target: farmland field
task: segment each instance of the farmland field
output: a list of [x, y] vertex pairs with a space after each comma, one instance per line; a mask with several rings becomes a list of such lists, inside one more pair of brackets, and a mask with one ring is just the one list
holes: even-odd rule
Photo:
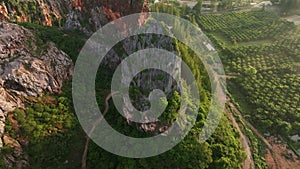
[[276, 136], [280, 136], [288, 140], [290, 135], [300, 134], [300, 28], [293, 23], [277, 16], [273, 13], [260, 10], [261, 11], [239, 12], [232, 12], [219, 15], [210, 14], [198, 17], [197, 21], [201, 28], [205, 31], [219, 51], [221, 57], [225, 68], [226, 74], [234, 78], [227, 79], [230, 92], [241, 107], [244, 116], [256, 127], [262, 132], [269, 133]]

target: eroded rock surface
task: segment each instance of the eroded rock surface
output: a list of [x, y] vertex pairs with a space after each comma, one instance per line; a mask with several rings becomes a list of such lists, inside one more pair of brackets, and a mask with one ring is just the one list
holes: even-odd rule
[[[48, 26], [56, 26], [63, 27], [67, 29], [81, 30], [87, 34], [90, 34], [97, 30], [104, 25], [111, 21], [119, 18], [126, 15], [143, 12], [148, 12], [148, 0], [141, 1], [139, 0], [108, 0], [110, 1], [104, 0], [25, 0], [21, 1], [13, 0], [9, 0], [5, 1], [0, 1], [0, 21], [25, 22], [29, 22], [36, 23]], [[141, 18], [139, 22], [144, 22], [145, 18]]]
[[44, 47], [37, 46], [35, 36], [28, 30], [18, 25], [5, 23], [0, 23], [0, 136], [4, 135], [5, 118], [8, 112], [13, 110], [18, 107], [21, 107], [23, 103], [23, 99], [32, 96], [39, 96], [44, 92], [59, 93], [62, 86], [63, 82], [71, 77], [73, 73], [73, 64], [69, 57], [62, 51], [57, 48], [53, 43], [49, 43]]
[[61, 25], [68, 12], [72, 7], [71, 0], [24, 0], [20, 1], [14, 0], [7, 0], [9, 1], [4, 1], [0, 2], [0, 20], [2, 21], [25, 22], [30, 22], [39, 23], [48, 26], [57, 25]]

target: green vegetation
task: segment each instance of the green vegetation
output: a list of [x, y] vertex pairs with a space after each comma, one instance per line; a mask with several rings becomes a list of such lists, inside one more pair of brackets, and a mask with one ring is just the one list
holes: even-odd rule
[[[15, 18], [9, 18], [14, 22], [19, 21], [19, 20], [28, 22], [36, 24], [45, 24], [46, 22], [46, 17], [48, 16], [44, 16], [43, 11], [45, 8], [39, 3], [35, 0], [3, 0], [4, 3], [9, 4], [10, 9], [8, 10], [13, 10], [15, 11], [14, 16], [15, 14]], [[56, 18], [56, 16], [52, 15], [50, 15], [47, 19], [51, 21], [51, 23], [55, 26], [61, 27], [64, 22], [64, 18]], [[60, 10], [66, 11], [68, 7], [64, 7], [63, 5], [62, 5], [58, 7], [63, 9]], [[50, 13], [52, 9], [49, 9]]]
[[117, 156], [109, 153], [100, 148], [94, 144], [90, 144], [88, 164], [89, 168], [123, 168], [134, 169], [138, 168], [149, 169], [153, 168], [162, 169], [184, 168], [201, 169], [210, 168], [208, 169], [241, 168], [240, 164], [245, 157], [245, 154], [240, 151], [240, 143], [234, 138], [239, 136], [234, 127], [230, 125], [229, 121], [223, 117], [221, 124], [222, 127], [219, 127], [212, 138], [203, 144], [199, 144], [197, 134], [201, 128], [195, 127], [187, 137], [179, 144], [171, 150], [158, 156], [144, 159], [131, 159]]
[[150, 10], [153, 12], [157, 12], [166, 13], [178, 16], [186, 14], [187, 11], [190, 10], [186, 5], [184, 8], [180, 8], [181, 6], [181, 4], [177, 2], [172, 2], [172, 5], [168, 5], [164, 3], [156, 3], [150, 6]]
[[[272, 13], [261, 11], [253, 11], [249, 12], [239, 12], [225, 13], [221, 15], [202, 15], [195, 18], [198, 23], [209, 36], [218, 48], [224, 62], [227, 73], [236, 77], [230, 80], [230, 90], [235, 98], [237, 91], [249, 103], [247, 107], [241, 107], [247, 118], [262, 130], [285, 136], [292, 134], [300, 134], [299, 113], [299, 84], [300, 79], [297, 73], [299, 69], [299, 31], [296, 26], [280, 18]], [[221, 123], [212, 137], [203, 144], [198, 144], [198, 137], [206, 118], [210, 100], [209, 92], [210, 88], [209, 79], [201, 62], [191, 49], [174, 40], [174, 44], [179, 54], [190, 67], [195, 76], [200, 90], [201, 100], [201, 107], [199, 111], [196, 124], [186, 138], [173, 149], [158, 156], [144, 159], [130, 159], [117, 156], [107, 152], [91, 142], [88, 155], [88, 168], [144, 168], [171, 169], [175, 168], [212, 169], [241, 168], [241, 164], [245, 157], [239, 138], [239, 134], [227, 118], [223, 117]], [[30, 155], [30, 162], [33, 168], [79, 168], [84, 139], [84, 135], [73, 113], [70, 93], [71, 85], [65, 85], [65, 95], [58, 97], [41, 97], [34, 103], [26, 104], [26, 110], [18, 109], [11, 113], [13, 117], [19, 124], [19, 131], [14, 129], [13, 124], [8, 124], [5, 129], [8, 134], [17, 139], [26, 139], [30, 140], [24, 151]], [[20, 24], [33, 30], [39, 38], [40, 48], [48, 41], [53, 41], [75, 61], [78, 53], [83, 45], [85, 36], [76, 32], [65, 32], [55, 27], [47, 27], [26, 23]], [[134, 137], [151, 137], [152, 134], [143, 132], [137, 129], [136, 124], [129, 125], [112, 104], [106, 118], [113, 128], [122, 133]], [[105, 68], [99, 70], [96, 85], [97, 98], [100, 109], [104, 108], [104, 99], [109, 92], [110, 82], [113, 71]], [[170, 123], [176, 118], [178, 107], [181, 101], [179, 94], [175, 92], [168, 100], [162, 103], [167, 105], [167, 109], [160, 118], [163, 123]], [[257, 168], [266, 168], [264, 160], [261, 156], [264, 148], [258, 139], [245, 125], [243, 130], [250, 139], [254, 158]], [[162, 4], [157, 4], [153, 9], [182, 16], [192, 13], [191, 9], [178, 7], [168, 7]], [[132, 94], [140, 93], [139, 89], [134, 88]], [[73, 163], [64, 164], [66, 160]], [[123, 52], [119, 48], [118, 53]]]
[[86, 35], [79, 31], [64, 31], [57, 27], [50, 27], [29, 23], [19, 23], [19, 25], [23, 26], [28, 29], [32, 30], [35, 35], [39, 38], [37, 43], [39, 48], [45, 48], [45, 44], [48, 42], [54, 42], [57, 46], [58, 47], [70, 56], [70, 57], [73, 61], [75, 63], [77, 57], [80, 51], [84, 44], [87, 37]]
[[[191, 67], [192, 72], [195, 76], [200, 90], [201, 100], [201, 107], [199, 110], [196, 124], [186, 138], [178, 145], [173, 149], [158, 156], [144, 159], [130, 159], [114, 155], [105, 151], [93, 143], [90, 144], [88, 155], [88, 168], [126, 168], [130, 169], [141, 168], [174, 169], [172, 168], [203, 169], [222, 169], [241, 168], [241, 164], [245, 157], [239, 138], [239, 134], [231, 124], [227, 118], [223, 117], [219, 127], [211, 138], [201, 145], [198, 141], [198, 137], [206, 118], [210, 101], [210, 85], [208, 76], [203, 65], [196, 55], [186, 46], [174, 40], [176, 49], [185, 62]], [[16, 139], [25, 137], [31, 141], [24, 151], [30, 155], [30, 163], [33, 168], [79, 168], [81, 160], [82, 150], [84, 146], [84, 135], [76, 119], [73, 114], [70, 92], [71, 88], [70, 84], [66, 84], [63, 90], [64, 94], [60, 97], [53, 99], [48, 98], [44, 100], [42, 98], [35, 103], [26, 105], [26, 110], [17, 110], [14, 112], [16, 120], [22, 125], [19, 132], [14, 130], [12, 125], [7, 125], [7, 132]], [[45, 42], [52, 41], [60, 48], [70, 55], [74, 62], [84, 40], [84, 36], [79, 36], [72, 32], [64, 32], [57, 28], [53, 27], [47, 27], [26, 23], [21, 23], [27, 28], [32, 29], [39, 38], [40, 48]], [[128, 125], [124, 117], [119, 114], [111, 103], [109, 111], [105, 118], [110, 124], [115, 129], [121, 133], [134, 137], [151, 137], [152, 134], [143, 132], [137, 129], [136, 124]], [[99, 69], [96, 82], [96, 91], [100, 109], [104, 109], [104, 99], [109, 92], [111, 78], [113, 71], [107, 68]], [[162, 116], [162, 122], [170, 123], [177, 116], [176, 112], [181, 101], [175, 91], [172, 97], [168, 98], [167, 109]], [[179, 15], [183, 15], [184, 9], [178, 9]], [[51, 99], [54, 102], [48, 103]], [[63, 163], [68, 160], [68, 164]]]
[[246, 42], [250, 41], [266, 39], [270, 40], [274, 40], [285, 32], [295, 29], [295, 25], [292, 23], [281, 19], [275, 14], [270, 12], [258, 11], [252, 11], [250, 12], [231, 12], [225, 13], [218, 17], [215, 15], [204, 15], [198, 18], [198, 23], [200, 23], [204, 31], [211, 33], [217, 37], [224, 38], [229, 41], [234, 45], [238, 42]]
[[202, 0], [197, 0], [197, 4], [193, 7], [193, 11], [194, 9], [197, 13], [201, 13], [202, 9]]
[[[198, 141], [199, 136], [205, 121], [210, 103], [210, 83], [206, 72], [202, 63], [192, 50], [183, 44], [176, 41], [173, 42], [179, 54], [190, 67], [197, 80], [200, 91], [201, 99], [201, 107], [198, 112], [197, 121], [189, 134], [182, 142], [172, 149], [158, 156], [142, 159], [131, 159], [117, 156], [107, 152], [93, 143], [90, 145], [88, 155], [88, 168], [126, 168], [130, 169], [141, 168], [146, 169], [150, 168], [165, 169], [182, 168], [201, 169], [205, 169], [241, 168], [242, 161], [245, 159], [245, 154], [242, 149], [242, 146], [239, 140], [239, 134], [226, 117], [223, 117], [219, 127], [217, 129], [211, 138], [201, 145]], [[108, 123], [117, 131], [128, 136], [141, 138], [154, 136], [152, 133], [146, 133], [138, 128], [139, 124], [133, 123], [128, 125], [125, 118], [119, 114], [112, 103], [108, 112], [105, 118]], [[97, 98], [99, 106], [103, 111], [104, 105], [103, 100], [109, 92], [110, 83], [113, 71], [104, 68], [98, 70], [96, 85]], [[175, 92], [166, 100], [162, 101], [162, 104], [167, 105], [167, 109], [160, 118], [161, 122], [159, 125], [165, 125], [170, 123], [176, 118], [178, 107], [181, 101], [181, 99], [177, 92]], [[147, 95], [138, 88], [133, 86], [130, 90], [130, 95], [133, 96], [139, 94]], [[119, 45], [118, 47], [118, 52], [123, 52]]]
[[[18, 109], [12, 112], [10, 112], [8, 116], [12, 115], [14, 121], [7, 120], [5, 128], [6, 133], [23, 144], [23, 149], [30, 156], [29, 162], [32, 168], [45, 168], [43, 167], [52, 168], [70, 168], [79, 167], [80, 165], [75, 158], [78, 151], [83, 149], [83, 144], [81, 140], [84, 140], [83, 134], [82, 130], [78, 127], [78, 123], [70, 107], [70, 100], [65, 96], [55, 97], [50, 95], [46, 95], [38, 98], [37, 102], [26, 104], [26, 110]], [[63, 163], [67, 160], [72, 162], [72, 167]]]
[[[114, 168], [124, 169], [122, 168], [134, 169], [138, 168], [149, 169], [153, 168], [162, 169], [184, 168], [199, 169], [213, 169], [217, 168], [221, 169], [226, 168], [241, 168], [241, 163], [246, 156], [242, 150], [241, 145], [238, 139], [239, 135], [235, 128], [230, 123], [228, 119], [223, 117], [220, 126], [211, 138], [201, 145], [198, 141], [199, 134], [203, 126], [207, 113], [209, 101], [202, 101], [201, 108], [198, 115], [196, 124], [186, 138], [182, 142], [172, 149], [158, 156], [142, 159], [133, 159], [121, 157], [115, 155], [107, 152], [93, 143], [90, 144], [88, 155], [88, 168], [105, 168], [109, 169]], [[137, 124], [133, 123], [130, 125], [127, 124], [125, 118], [118, 113], [115, 107], [111, 103], [109, 111], [105, 118], [115, 130], [126, 135], [134, 137], [151, 137], [152, 133], [146, 133], [137, 129]], [[105, 69], [100, 69], [98, 72], [98, 77], [96, 83], [97, 100], [99, 100], [99, 106], [103, 111], [104, 107], [103, 100], [109, 92], [107, 89], [110, 84], [110, 77], [108, 72], [114, 73]], [[169, 108], [162, 114], [161, 119], [163, 121], [173, 120], [181, 100], [176, 91], [168, 100], [167, 107]]]
[[[5, 130], [8, 135], [18, 140], [28, 141], [28, 144], [23, 145], [24, 152], [29, 155], [29, 162], [32, 168], [43, 168], [72, 169], [81, 167], [81, 156], [84, 148], [85, 134], [82, 130], [74, 114], [71, 95], [71, 83], [69, 81], [64, 85], [62, 94], [54, 96], [47, 94], [36, 99], [34, 98], [25, 105], [25, 110], [21, 109], [18, 109], [10, 113], [20, 126], [18, 129], [14, 128], [12, 124], [9, 120], [6, 120], [6, 126]], [[33, 31], [37, 38], [38, 51], [42, 51], [46, 47], [45, 44], [49, 42], [53, 42], [61, 49], [69, 55], [74, 62], [76, 59], [80, 50], [85, 42], [86, 37], [83, 33], [76, 31], [63, 31], [59, 28], [55, 27], [49, 27], [28, 23], [18, 23], [21, 25]], [[5, 152], [2, 149], [0, 155], [11, 154], [11, 149], [7, 147]], [[0, 164], [0, 168], [4, 168], [2, 164]]]
[[[46, 97], [44, 102], [45, 102], [43, 106], [41, 103], [36, 103], [30, 106], [27, 106], [26, 110], [17, 109], [10, 113], [18, 123], [20, 127], [19, 132], [15, 133], [10, 133], [10, 135], [28, 135], [31, 142], [38, 142], [42, 139], [50, 135], [54, 134], [54, 135], [60, 132], [65, 128], [67, 129], [71, 128], [74, 124], [72, 124], [74, 121], [74, 117], [69, 112], [69, 108], [67, 102], [67, 98], [61, 97], [56, 100], [52, 101], [50, 97]], [[10, 126], [6, 126], [6, 131], [8, 132], [12, 131]], [[51, 103], [56, 102], [58, 103]], [[42, 99], [44, 98], [39, 98]]]
[[[227, 104], [226, 103], [226, 108], [232, 113], [240, 127], [240, 128], [245, 135], [246, 135], [249, 140], [249, 143], [251, 150], [252, 155], [255, 165], [256, 168], [265, 169], [269, 168], [268, 167], [265, 161], [264, 155], [265, 153], [266, 146], [261, 139], [257, 137], [257, 136], [242, 120], [239, 114], [234, 110]], [[233, 103], [239, 108], [240, 108], [239, 106], [234, 100], [229, 93], [228, 94], [231, 99], [232, 103]]]
[[161, 100], [162, 104], [165, 105], [166, 105], [166, 109], [164, 113], [158, 118], [163, 121], [167, 121], [168, 123], [172, 123], [176, 119], [178, 115], [177, 113], [179, 110], [181, 101], [181, 97], [179, 93], [175, 91], [172, 95], [168, 100]]
[[300, 94], [299, 57], [299, 46], [300, 42], [299, 29], [294, 24], [280, 18], [273, 13], [262, 11], [251, 11], [249, 12], [237, 12], [225, 13], [221, 15], [205, 15], [197, 18], [198, 23], [210, 37], [219, 51], [226, 69], [227, 74], [236, 77], [229, 80], [229, 90], [237, 102], [240, 103], [242, 111], [251, 123], [263, 131], [270, 132], [275, 135], [280, 135], [286, 137], [295, 134], [300, 134], [299, 121], [300, 121], [299, 110]]

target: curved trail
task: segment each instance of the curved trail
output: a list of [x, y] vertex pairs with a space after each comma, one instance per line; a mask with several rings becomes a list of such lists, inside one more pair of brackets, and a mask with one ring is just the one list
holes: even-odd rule
[[[243, 169], [250, 169], [255, 168], [255, 164], [253, 159], [252, 156], [251, 149], [248, 142], [248, 138], [243, 134], [239, 126], [234, 117], [230, 111], [226, 109], [226, 112], [233, 124], [237, 129], [241, 136], [240, 141], [241, 139], [242, 144], [245, 149], [247, 155], [247, 159], [244, 161], [243, 165]], [[102, 115], [102, 118], [100, 118], [96, 121], [91, 129], [87, 134], [86, 137], [86, 141], [84, 151], [82, 157], [82, 169], [86, 169], [87, 167], [87, 163], [86, 163], [88, 148], [90, 140], [89, 135], [91, 135], [94, 131], [97, 125], [102, 121], [104, 117], [107, 113], [109, 109], [109, 101], [114, 94], [117, 94], [113, 92], [111, 92], [106, 96], [105, 103], [105, 109]], [[263, 137], [254, 126], [251, 125], [241, 114], [241, 113], [236, 107], [229, 99], [228, 102], [231, 108], [239, 115], [241, 119], [258, 137], [267, 145], [269, 150], [272, 152], [272, 147], [268, 140]], [[278, 168], [279, 169], [276, 160], [274, 159], [275, 165], [276, 163], [276, 168]]]
[[226, 109], [225, 111], [229, 117], [233, 125], [234, 126], [235, 126], [238, 131], [240, 135], [240, 140], [242, 144], [242, 145], [244, 148], [247, 155], [247, 159], [243, 162], [243, 169], [253, 169], [255, 168], [255, 164], [252, 156], [251, 149], [248, 142], [249, 141], [247, 137], [244, 135], [235, 119], [233, 115], [230, 111]]
[[87, 163], [86, 163], [88, 148], [90, 140], [90, 137], [89, 137], [94, 131], [97, 125], [102, 121], [104, 117], [107, 113], [109, 109], [109, 101], [111, 97], [115, 94], [117, 93], [115, 92], [111, 92], [106, 96], [105, 103], [105, 109], [103, 113], [102, 114], [102, 118], [100, 118], [94, 123], [92, 128], [91, 129], [87, 134], [86, 137], [86, 141], [84, 151], [82, 157], [82, 169], [86, 169], [87, 167]]
[[244, 118], [242, 114], [237, 108], [231, 101], [228, 97], [228, 101], [227, 101], [229, 105], [238, 115], [241, 119], [255, 134], [266, 144], [268, 149], [266, 150], [270, 153], [273, 160], [275, 164], [276, 169], [282, 169], [279, 166], [277, 159], [276, 159], [274, 154], [273, 152], [273, 148], [271, 144], [269, 142], [255, 127]]
[[[255, 169], [255, 163], [253, 158], [252, 155], [251, 149], [249, 145], [249, 141], [246, 135], [243, 133], [235, 119], [235, 118], [231, 112], [231, 111], [226, 108], [225, 107], [225, 111], [233, 125], [238, 131], [240, 135], [240, 140], [245, 150], [247, 157], [243, 163], [242, 169]], [[219, 82], [218, 85], [217, 89], [219, 89], [217, 92], [217, 94], [219, 98], [225, 95], [226, 95], [224, 90], [221, 84]], [[213, 73], [219, 80], [222, 79], [235, 78], [234, 76], [220, 75], [216, 72], [213, 69]], [[234, 106], [235, 105], [231, 104], [230, 100], [227, 96], [226, 98], [226, 103], [227, 101], [230, 105], [230, 107]], [[234, 110], [235, 112], [235, 109]]]
[[264, 138], [264, 136], [251, 124], [243, 117], [241, 113], [232, 102], [229, 101], [229, 104], [232, 109], [233, 107], [233, 109], [237, 114], [238, 112], [238, 114], [243, 122], [259, 137], [267, 146], [269, 150], [270, 148], [271, 152], [273, 150], [272, 146], [266, 138]]
[[[242, 168], [245, 169], [255, 169], [255, 163], [253, 158], [252, 155], [251, 149], [249, 145], [249, 141], [246, 135], [243, 133], [235, 119], [235, 118], [231, 112], [231, 111], [226, 108], [225, 107], [225, 111], [233, 125], [238, 131], [240, 135], [240, 140], [245, 150], [247, 157], [243, 164]], [[226, 95], [224, 90], [220, 83], [219, 82], [217, 89], [219, 89], [217, 94], [218, 94], [219, 99], [221, 96]], [[235, 78], [234, 76], [220, 75], [217, 72], [213, 71], [213, 73], [220, 81], [220, 78], [225, 78], [223, 79], [230, 78]], [[232, 106], [234, 104], [231, 104], [230, 100], [227, 96], [226, 98], [226, 102], [227, 102]], [[235, 109], [234, 110], [235, 112]]]

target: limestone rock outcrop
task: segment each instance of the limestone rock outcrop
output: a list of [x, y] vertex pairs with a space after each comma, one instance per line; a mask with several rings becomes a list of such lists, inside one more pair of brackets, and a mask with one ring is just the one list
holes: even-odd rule
[[38, 96], [44, 93], [44, 92], [59, 93], [64, 81], [65, 81], [71, 77], [73, 73], [73, 63], [67, 54], [57, 48], [53, 43], [49, 43], [42, 47], [36, 45], [36, 37], [28, 30], [18, 25], [5, 23], [0, 23], [0, 99], [0, 137], [4, 134], [5, 118], [8, 112], [14, 110], [14, 109], [23, 105], [23, 100], [31, 96]]
[[[13, 0], [6, 0], [0, 2], [0, 21], [21, 22], [29, 22], [36, 23], [47, 26], [56, 26], [63, 27], [66, 29], [81, 30], [87, 34], [91, 34], [110, 21], [114, 20], [123, 16], [135, 13], [148, 12], [148, 0], [121, 0], [123, 1], [117, 0], [47, 0], [25, 0], [21, 1]], [[144, 22], [142, 18], [140, 22]]]
[[61, 25], [69, 10], [72, 9], [72, 5], [71, 0], [25, 0], [21, 1], [13, 0], [8, 0], [0, 2], [0, 20], [2, 21], [25, 22], [30, 22], [42, 24], [48, 26], [57, 25]]

